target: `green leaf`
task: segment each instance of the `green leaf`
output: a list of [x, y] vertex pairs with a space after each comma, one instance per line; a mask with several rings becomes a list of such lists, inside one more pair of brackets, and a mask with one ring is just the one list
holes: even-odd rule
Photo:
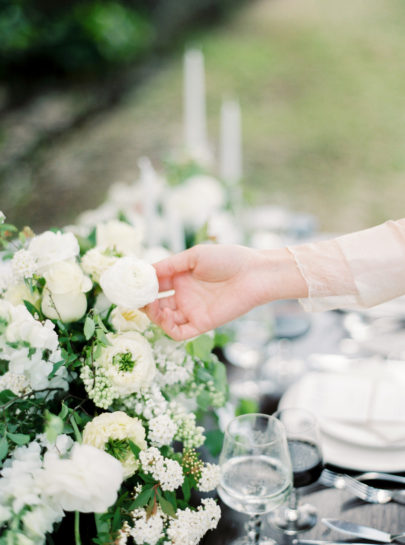
[[69, 410], [67, 406], [63, 403], [62, 402], [62, 407], [60, 412], [58, 416], [63, 420], [65, 419], [67, 415]]
[[223, 348], [228, 342], [230, 342], [232, 336], [228, 333], [220, 331], [215, 331], [214, 340], [214, 346], [219, 348]]
[[23, 300], [23, 302], [25, 306], [32, 316], [35, 316], [35, 314], [39, 315], [39, 310], [30, 302], [26, 300]]
[[98, 341], [105, 346], [107, 346], [110, 344], [103, 330], [99, 328], [97, 328], [96, 331], [96, 336]]
[[121, 509], [117, 508], [114, 513], [113, 519], [112, 522], [112, 530], [114, 531], [118, 530], [121, 526], [121, 517], [120, 510]]
[[174, 492], [170, 491], [165, 491], [163, 494], [163, 495], [172, 505], [175, 510], [177, 509], [177, 506], [176, 495]]
[[196, 339], [188, 343], [187, 346], [188, 349], [191, 354], [192, 355], [204, 361], [210, 359], [212, 350], [214, 346], [214, 340], [210, 335], [205, 334], [200, 336]]
[[141, 451], [140, 447], [137, 446], [132, 440], [128, 439], [128, 443], [130, 447], [131, 451], [132, 451], [136, 459], [138, 459], [140, 451]]
[[185, 478], [182, 485], [182, 490], [185, 502], [189, 502], [191, 494], [191, 490], [189, 480], [186, 476]]
[[95, 323], [93, 319], [89, 316], [87, 316], [84, 323], [84, 327], [83, 331], [84, 333], [85, 339], [88, 340], [94, 335], [95, 329]]
[[210, 393], [204, 390], [197, 396], [197, 401], [198, 407], [205, 411], [210, 407], [211, 403], [211, 397]]
[[8, 444], [7, 440], [5, 436], [4, 435], [0, 441], [0, 460], [2, 460], [7, 456], [8, 450]]
[[63, 361], [65, 360], [60, 360], [54, 364], [52, 370], [49, 374], [48, 376], [48, 380], [51, 380], [55, 375], [59, 368], [63, 366], [65, 362]]
[[176, 518], [176, 511], [173, 506], [172, 503], [167, 500], [158, 492], [158, 502], [160, 505], [163, 512], [171, 517]]
[[47, 438], [50, 443], [55, 443], [57, 436], [63, 433], [64, 423], [62, 419], [58, 416], [48, 411], [45, 411], [45, 433]]
[[143, 507], [147, 504], [154, 493], [153, 485], [145, 485], [142, 490], [131, 504], [131, 509], [140, 508], [138, 507]]
[[235, 410], [235, 416], [239, 416], [244, 414], [248, 414], [255, 413], [259, 412], [259, 406], [257, 401], [253, 399], [243, 398], [239, 400], [239, 403]]
[[23, 445], [29, 442], [30, 440], [30, 436], [26, 434], [16, 434], [8, 432], [7, 431], [7, 435], [15, 444], [19, 445]]
[[209, 430], [205, 432], [205, 440], [204, 445], [209, 451], [211, 455], [215, 457], [219, 455], [221, 451], [222, 447], [224, 434], [221, 430], [217, 429], [212, 429], [214, 430]]
[[0, 392], [0, 403], [4, 404], [13, 399], [19, 397], [10, 390], [7, 389]]
[[0, 224], [0, 231], [4, 231], [17, 232], [18, 230], [14, 225], [10, 224], [2, 223], [4, 224]]

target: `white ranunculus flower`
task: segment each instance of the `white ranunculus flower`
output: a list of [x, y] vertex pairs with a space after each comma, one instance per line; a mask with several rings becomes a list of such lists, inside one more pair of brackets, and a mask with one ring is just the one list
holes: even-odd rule
[[[112, 413], [104, 413], [96, 417], [90, 422], [86, 424], [83, 433], [83, 443], [91, 445], [99, 449], [104, 450], [109, 442], [122, 441], [129, 439], [135, 443], [140, 449], [146, 449], [147, 445], [145, 439], [145, 430], [141, 422], [137, 417], [133, 418], [121, 411], [117, 411]], [[124, 469], [124, 477], [126, 478], [134, 474], [139, 466], [139, 461], [134, 456], [129, 446], [126, 450], [121, 451], [121, 456], [118, 458], [122, 464]]]
[[118, 491], [123, 479], [123, 468], [121, 463], [111, 455], [90, 445], [75, 443], [68, 459], [61, 459], [52, 455], [44, 457], [44, 472], [42, 480], [43, 488], [47, 495], [53, 498], [66, 511], [73, 511], [103, 513], [116, 501]]
[[82, 270], [76, 263], [64, 261], [55, 264], [43, 275], [46, 281], [46, 285], [43, 292], [42, 309], [45, 316], [52, 319], [60, 319], [64, 322], [70, 322], [78, 320], [84, 315], [87, 309], [87, 299], [84, 293], [90, 290], [92, 286], [90, 278], [84, 275]]
[[74, 259], [79, 253], [79, 244], [75, 236], [71, 233], [63, 233], [59, 231], [55, 233], [51, 231], [47, 231], [35, 237], [30, 242], [28, 249], [36, 259], [39, 274], [45, 271], [52, 265], [58, 262]]
[[119, 259], [115, 256], [109, 255], [104, 253], [100, 248], [93, 248], [84, 254], [81, 261], [81, 265], [84, 271], [93, 278], [94, 281], [99, 282], [101, 274], [115, 263]]
[[136, 229], [127, 223], [116, 220], [111, 220], [111, 221], [97, 225], [96, 230], [96, 244], [98, 248], [114, 250], [118, 253], [124, 255], [137, 255], [140, 253], [143, 234], [141, 230]]
[[125, 396], [140, 391], [151, 384], [156, 374], [156, 368], [152, 350], [150, 344], [141, 334], [134, 331], [130, 331], [122, 334], [107, 334], [107, 338], [110, 344], [102, 349], [100, 357], [95, 362], [95, 366], [103, 368], [106, 375], [114, 388], [120, 396]]
[[168, 206], [176, 210], [186, 227], [197, 229], [201, 227], [209, 218], [211, 214], [223, 208], [225, 201], [225, 193], [219, 181], [212, 177], [205, 175], [197, 175], [187, 179], [183, 184], [178, 186], [173, 189], [168, 198]]
[[113, 265], [103, 273], [100, 279], [100, 284], [105, 294], [110, 301], [115, 304], [127, 308], [138, 309], [155, 300], [158, 294], [159, 287], [156, 273], [154, 267], [144, 261], [131, 256], [120, 258], [114, 265]]
[[143, 311], [135, 309], [135, 310], [128, 309], [121, 307], [115, 307], [110, 316], [110, 322], [113, 327], [117, 332], [136, 331], [143, 332], [147, 329], [150, 324], [150, 321], [147, 315]]

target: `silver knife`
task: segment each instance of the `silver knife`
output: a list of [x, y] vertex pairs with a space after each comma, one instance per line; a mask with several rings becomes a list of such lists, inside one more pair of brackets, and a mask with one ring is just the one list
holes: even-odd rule
[[359, 537], [363, 539], [385, 543], [390, 543], [400, 537], [404, 537], [405, 533], [396, 534], [392, 534], [373, 528], [357, 524], [352, 522], [335, 519], [327, 519], [325, 518], [321, 521], [330, 528], [349, 535]]
[[[293, 545], [369, 545], [363, 541], [364, 542], [355, 543], [357, 542], [339, 541], [318, 540], [300, 539], [296, 539], [298, 540], [293, 540]], [[373, 542], [373, 544], [371, 545], [385, 545], [385, 542], [380, 544]]]

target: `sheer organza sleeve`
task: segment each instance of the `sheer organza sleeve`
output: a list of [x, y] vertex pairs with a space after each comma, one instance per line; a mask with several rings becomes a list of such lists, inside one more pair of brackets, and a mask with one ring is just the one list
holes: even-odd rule
[[330, 310], [337, 308], [345, 308], [356, 309], [367, 308], [405, 294], [405, 218], [397, 221], [390, 221], [375, 227], [329, 240], [287, 248], [293, 255], [298, 267], [308, 286], [308, 297], [300, 301], [306, 311]]

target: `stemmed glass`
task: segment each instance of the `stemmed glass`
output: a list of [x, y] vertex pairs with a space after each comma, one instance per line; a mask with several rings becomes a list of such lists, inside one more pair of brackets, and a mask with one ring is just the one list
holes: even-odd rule
[[235, 366], [245, 370], [241, 377], [233, 379], [231, 386], [231, 393], [235, 398], [248, 397], [255, 399], [259, 397], [260, 393], [257, 377], [257, 371], [265, 359], [267, 346], [274, 336], [274, 320], [271, 305], [267, 304], [255, 308], [246, 314], [238, 318], [226, 326], [224, 330], [230, 332], [232, 340], [227, 343], [224, 352], [226, 359]]
[[236, 540], [232, 545], [263, 545], [270, 540], [260, 540], [261, 515], [269, 512], [284, 503], [291, 490], [292, 484], [292, 478], [291, 465], [285, 432], [280, 421], [271, 416], [257, 413], [243, 415], [233, 419], [226, 428], [223, 446], [219, 461], [221, 469], [221, 479], [218, 489], [219, 496], [231, 508], [250, 516], [247, 526], [247, 535]]
[[288, 536], [311, 529], [317, 522], [317, 510], [310, 504], [300, 505], [298, 489], [316, 482], [321, 474], [323, 467], [323, 461], [318, 424], [315, 416], [308, 411], [300, 408], [286, 408], [276, 412], [273, 416], [280, 420], [286, 431], [288, 446], [292, 463], [293, 479], [293, 488], [287, 505], [282, 507], [270, 515], [268, 519], [269, 523], [284, 531]]

